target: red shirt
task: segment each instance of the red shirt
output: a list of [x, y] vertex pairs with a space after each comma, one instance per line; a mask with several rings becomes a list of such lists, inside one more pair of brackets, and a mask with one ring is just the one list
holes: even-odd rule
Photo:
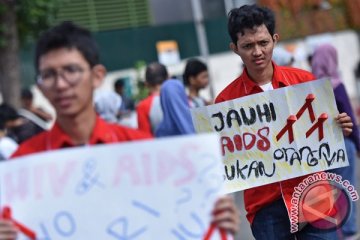
[[[58, 123], [55, 123], [51, 130], [43, 132], [29, 139], [20, 145], [16, 152], [12, 156], [12, 158], [21, 156], [33, 153], [44, 152], [42, 151], [52, 150], [75, 146], [70, 138], [61, 128]], [[95, 126], [91, 135], [88, 145], [99, 144], [103, 144], [120, 142], [151, 138], [151, 135], [137, 130], [125, 127], [115, 124], [110, 124], [104, 121], [104, 120], [97, 116]]]
[[139, 129], [150, 134], [154, 134], [155, 131], [157, 127], [162, 120], [163, 115], [161, 107], [159, 94], [152, 94], [143, 100], [139, 103], [136, 109], [137, 112], [138, 126]]
[[[296, 178], [249, 189], [244, 191], [244, 198], [245, 208], [247, 212], [247, 217], [250, 223], [252, 223], [257, 211], [282, 197], [286, 204], [289, 213], [290, 211], [292, 194], [295, 186], [297, 186], [305, 177], [304, 176]], [[215, 103], [226, 101], [257, 93], [264, 92], [254, 81], [252, 81], [249, 77], [245, 68], [242, 74], [225, 88], [216, 98]], [[274, 71], [272, 81], [273, 88], [275, 89], [314, 80], [315, 78], [312, 74], [306, 71], [294, 68], [278, 66], [273, 63]]]

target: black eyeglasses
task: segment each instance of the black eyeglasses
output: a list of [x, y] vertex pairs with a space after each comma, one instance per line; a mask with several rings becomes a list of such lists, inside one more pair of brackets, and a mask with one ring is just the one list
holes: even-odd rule
[[77, 84], [80, 80], [82, 76], [82, 75], [85, 70], [79, 66], [75, 65], [66, 65], [68, 66], [64, 66], [61, 70], [49, 69], [43, 71], [38, 74], [37, 79], [37, 84], [38, 84], [45, 88], [50, 88], [54, 86], [59, 76], [60, 76], [69, 84], [73, 86]]

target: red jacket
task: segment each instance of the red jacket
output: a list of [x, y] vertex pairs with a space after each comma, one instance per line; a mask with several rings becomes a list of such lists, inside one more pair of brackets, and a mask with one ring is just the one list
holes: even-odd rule
[[[300, 177], [249, 189], [244, 191], [244, 196], [245, 208], [247, 212], [247, 217], [250, 223], [252, 223], [257, 211], [282, 197], [286, 204], [289, 213], [290, 211], [292, 194], [295, 186], [296, 186], [306, 177]], [[215, 103], [231, 100], [253, 94], [263, 92], [263, 90], [254, 82], [248, 76], [246, 69], [244, 69], [243, 73], [223, 90], [216, 98]], [[306, 71], [294, 68], [278, 66], [273, 63], [274, 71], [272, 81], [273, 88], [275, 89], [314, 80], [315, 78], [312, 74]]]
[[[70, 138], [60, 127], [56, 122], [51, 130], [43, 132], [29, 139], [20, 145], [16, 152], [12, 156], [12, 158], [21, 156], [29, 154], [69, 147], [75, 146]], [[97, 116], [95, 126], [88, 143], [89, 145], [98, 144], [103, 144], [120, 142], [136, 140], [141, 139], [152, 138], [149, 134], [115, 124], [109, 124], [99, 117]]]
[[160, 97], [158, 93], [155, 93], [142, 100], [138, 105], [136, 109], [137, 115], [138, 125], [138, 129], [140, 130], [148, 133], [154, 135], [156, 129], [162, 120], [163, 116], [162, 110], [160, 102]]

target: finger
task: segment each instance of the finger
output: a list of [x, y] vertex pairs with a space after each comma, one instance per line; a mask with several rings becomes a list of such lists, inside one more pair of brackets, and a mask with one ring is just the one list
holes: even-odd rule
[[217, 223], [222, 221], [226, 221], [239, 222], [239, 214], [238, 216], [237, 212], [228, 211], [224, 211], [220, 213], [213, 216], [212, 220], [214, 221], [212, 222], [217, 222]]
[[342, 130], [344, 131], [343, 132], [344, 136], [349, 136], [352, 132], [354, 130], [347, 128]]
[[223, 212], [213, 217], [213, 221], [212, 222], [216, 224], [219, 227], [234, 234], [235, 233], [238, 231], [238, 227], [240, 222], [240, 219], [238, 215], [228, 211], [227, 212]]
[[239, 211], [234, 202], [233, 198], [222, 198], [217, 201], [214, 212], [213, 213], [212, 222], [216, 224], [219, 227], [234, 234], [236, 234], [238, 230], [238, 228], [240, 221], [240, 216]]
[[345, 123], [341, 123], [340, 126], [343, 128], [351, 128], [355, 125], [351, 122], [343, 122]]
[[343, 117], [345, 118], [341, 118], [337, 120], [337, 123], [341, 123], [339, 124], [344, 123], [352, 123], [352, 121], [350, 117]]
[[5, 220], [0, 220], [0, 239], [9, 240], [15, 240], [16, 239], [18, 230], [11, 221]]
[[343, 117], [336, 120], [336, 122], [341, 123], [352, 123], [352, 119], [348, 116], [344, 117]]
[[239, 232], [239, 224], [234, 224], [236, 223], [225, 221], [222, 222], [218, 224], [217, 223], [217, 227], [218, 227], [228, 232], [229, 232], [234, 235], [238, 232]]
[[15, 233], [0, 233], [0, 239], [5, 240], [16, 240], [17, 238], [17, 234]]
[[345, 112], [341, 113], [336, 116], [336, 119], [340, 119], [341, 118], [346, 117], [349, 115]]
[[230, 196], [225, 195], [227, 196], [223, 196], [218, 199], [215, 204], [215, 208], [220, 208], [218, 209], [223, 208], [229, 206], [234, 206], [235, 208], [235, 204], [234, 199]]

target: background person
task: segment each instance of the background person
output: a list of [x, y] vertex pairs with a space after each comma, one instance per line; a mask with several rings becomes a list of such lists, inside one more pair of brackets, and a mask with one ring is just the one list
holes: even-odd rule
[[290, 52], [285, 49], [281, 47], [275, 47], [273, 52], [273, 56], [272, 58], [275, 63], [280, 66], [292, 66], [295, 60], [293, 54], [290, 53]]
[[110, 123], [118, 123], [119, 120], [120, 108], [122, 101], [121, 97], [119, 95], [112, 91], [103, 91], [95, 94], [95, 101], [94, 99], [95, 109], [98, 114], [99, 114], [101, 118]]
[[[160, 96], [161, 105], [164, 115], [162, 122], [159, 125], [155, 133], [156, 138], [157, 137], [178, 136], [179, 135], [195, 134], [195, 130], [192, 122], [190, 110], [184, 86], [179, 80], [168, 80], [163, 85], [161, 89]], [[234, 235], [239, 231], [239, 212], [232, 197], [228, 195], [219, 198], [215, 204], [213, 214], [213, 222], [220, 228]]]
[[0, 113], [5, 123], [5, 127], [7, 131], [7, 135], [17, 142], [19, 145], [28, 139], [42, 132], [47, 128], [43, 121], [35, 117], [35, 118], [30, 117], [28, 118], [20, 115], [18, 111], [10, 105], [4, 103], [0, 105]]
[[125, 91], [125, 80], [122, 78], [118, 79], [117, 79], [114, 84], [114, 89], [116, 93], [120, 96], [122, 101], [121, 100], [120, 113], [120, 118], [127, 115], [136, 109], [135, 108], [134, 100], [129, 97], [126, 96]]
[[33, 103], [33, 95], [32, 91], [28, 88], [24, 88], [21, 92], [21, 102], [22, 108], [34, 114], [41, 119], [46, 122], [52, 121], [53, 119], [52, 115], [46, 112], [41, 108], [39, 107], [35, 107]]
[[[312, 72], [318, 79], [328, 77], [332, 85], [334, 92], [337, 107], [340, 112], [345, 112], [352, 118], [352, 122], [356, 123], [356, 121], [348, 95], [338, 70], [338, 56], [337, 51], [331, 44], [324, 44], [316, 47], [311, 60]], [[360, 153], [360, 146], [359, 131], [356, 125], [355, 125], [350, 135], [344, 138], [345, 142], [346, 151], [349, 163], [349, 166], [335, 169], [328, 171], [341, 175], [343, 180], [349, 180], [352, 185], [356, 187], [356, 169], [357, 153]], [[357, 227], [356, 206], [355, 202], [351, 201], [350, 215], [346, 223], [341, 228], [342, 239], [354, 239], [357, 234]]]
[[143, 131], [144, 131], [153, 135], [155, 130], [159, 124], [162, 120], [163, 115], [160, 104], [160, 100], [159, 95], [161, 86], [165, 80], [169, 79], [169, 75], [166, 67], [162, 64], [155, 62], [150, 64], [146, 67], [145, 76], [145, 82], [146, 86], [149, 90], [149, 96], [141, 101], [139, 103], [136, 109], [138, 122], [138, 128]]
[[6, 122], [5, 116], [2, 114], [1, 109], [1, 104], [0, 106], [0, 161], [9, 159], [11, 155], [15, 152], [18, 147], [18, 144], [11, 138], [7, 136], [7, 131], [5, 126]]
[[190, 107], [200, 107], [205, 106], [211, 103], [206, 100], [200, 96], [200, 91], [208, 86], [209, 82], [209, 77], [208, 70], [206, 64], [197, 59], [189, 59], [186, 64], [185, 69], [183, 75], [183, 80], [185, 85], [188, 89], [189, 95], [188, 93], [188, 98]]

